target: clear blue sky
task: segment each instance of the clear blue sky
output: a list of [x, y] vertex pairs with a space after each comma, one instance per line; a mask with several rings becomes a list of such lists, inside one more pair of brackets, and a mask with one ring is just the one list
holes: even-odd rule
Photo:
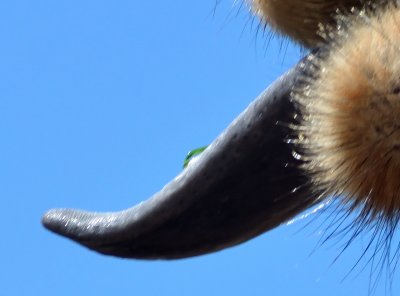
[[[306, 219], [289, 226], [282, 226], [243, 245], [214, 254], [180, 261], [156, 262], [125, 260], [102, 256], [46, 231], [39, 222], [43, 212], [52, 207], [72, 207], [100, 211], [121, 210], [149, 197], [180, 172], [184, 156], [189, 150], [209, 143], [270, 83], [300, 58], [300, 50], [292, 45], [259, 33], [244, 8], [239, 13], [232, 0], [223, 0], [213, 15], [215, 0], [189, 1], [73, 1], [13, 0], [0, 3], [0, 193], [3, 211], [0, 220], [2, 225], [0, 283], [0, 295], [163, 295], [367, 295], [370, 271], [361, 269], [366, 260], [344, 280], [369, 238], [357, 242], [332, 264], [340, 249], [333, 241], [314, 250], [322, 236], [320, 222], [330, 217], [322, 215], [321, 220], [303, 229], [311, 219]], [[400, 294], [399, 276], [395, 276], [392, 295]], [[383, 278], [375, 294], [382, 295], [385, 290]]]

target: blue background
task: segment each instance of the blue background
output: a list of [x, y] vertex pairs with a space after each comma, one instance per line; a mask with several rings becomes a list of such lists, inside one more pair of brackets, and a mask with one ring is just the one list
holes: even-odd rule
[[[0, 295], [177, 295], [368, 295], [368, 286], [374, 279], [368, 266], [364, 270], [369, 254], [351, 271], [369, 240], [368, 236], [355, 242], [335, 261], [347, 239], [333, 239], [321, 247], [317, 243], [324, 238], [324, 220], [332, 219], [328, 214], [301, 219], [290, 225], [284, 225], [240, 246], [209, 255], [178, 261], [147, 261], [124, 260], [102, 256], [46, 231], [40, 224], [40, 217], [48, 209], [54, 207], [72, 207], [100, 211], [119, 210], [133, 205], [149, 197], [180, 172], [184, 156], [189, 150], [209, 143], [270, 83], [299, 60], [302, 54], [299, 48], [260, 29], [243, 4], [232, 4], [233, 0], [215, 1], [154, 1], [27, 1], [16, 0], [0, 2], [0, 192], [3, 212], [0, 219], [2, 225], [0, 283]], [[375, 291], [378, 296], [387, 292], [386, 278], [383, 274]], [[393, 282], [393, 295], [400, 293], [400, 286], [397, 275]]]

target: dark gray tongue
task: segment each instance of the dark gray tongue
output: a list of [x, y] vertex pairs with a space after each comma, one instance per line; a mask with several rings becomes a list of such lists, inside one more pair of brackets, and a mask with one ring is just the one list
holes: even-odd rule
[[290, 99], [290, 92], [301, 70], [297, 67], [287, 73], [275, 82], [262, 94], [192, 163], [179, 175], [151, 198], [129, 209], [114, 213], [96, 213], [67, 209], [52, 209], [43, 216], [42, 222], [46, 228], [103, 254], [129, 258], [158, 259], [172, 259], [200, 255], [216, 251], [239, 244], [281, 224], [315, 203], [316, 198], [309, 188], [307, 178], [298, 167], [298, 161], [292, 155], [293, 147], [285, 142], [290, 132], [286, 124], [293, 122], [294, 106]]

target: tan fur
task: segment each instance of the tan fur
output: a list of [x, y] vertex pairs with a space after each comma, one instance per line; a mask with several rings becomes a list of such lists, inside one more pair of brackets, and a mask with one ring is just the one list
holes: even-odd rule
[[253, 9], [261, 18], [265, 22], [277, 31], [284, 35], [288, 36], [306, 47], [316, 47], [321, 40], [321, 38], [317, 33], [320, 24], [325, 25], [329, 24], [332, 25], [335, 23], [335, 17], [338, 12], [343, 13], [349, 13], [353, 7], [360, 8], [371, 1], [364, 0], [251, 0]]
[[328, 54], [323, 58], [317, 58], [314, 62], [318, 72], [314, 73], [316, 77], [306, 79], [307, 86], [295, 95], [295, 99], [300, 105], [303, 120], [297, 129], [298, 139], [305, 162], [304, 169], [313, 176], [313, 183], [326, 194], [341, 197], [354, 208], [360, 208], [365, 221], [397, 221], [400, 213], [400, 33], [400, 8], [390, 5], [369, 16], [364, 12], [360, 12], [358, 16], [344, 19], [347, 29], [334, 34], [334, 39], [328, 49]]

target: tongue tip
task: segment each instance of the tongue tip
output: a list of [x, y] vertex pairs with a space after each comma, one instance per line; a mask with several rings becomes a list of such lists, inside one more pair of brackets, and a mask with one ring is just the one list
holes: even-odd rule
[[61, 226], [65, 220], [65, 210], [61, 209], [53, 209], [49, 210], [42, 216], [41, 221], [42, 224], [45, 228], [54, 232], [59, 232], [56, 230], [60, 229]]
[[80, 224], [82, 224], [80, 216], [83, 214], [79, 211], [70, 209], [65, 209], [59, 208], [61, 209], [52, 209], [47, 211], [42, 217], [41, 222], [44, 227], [49, 230], [60, 235], [68, 237], [72, 239], [77, 239], [79, 235], [79, 231], [76, 231], [80, 228]]

